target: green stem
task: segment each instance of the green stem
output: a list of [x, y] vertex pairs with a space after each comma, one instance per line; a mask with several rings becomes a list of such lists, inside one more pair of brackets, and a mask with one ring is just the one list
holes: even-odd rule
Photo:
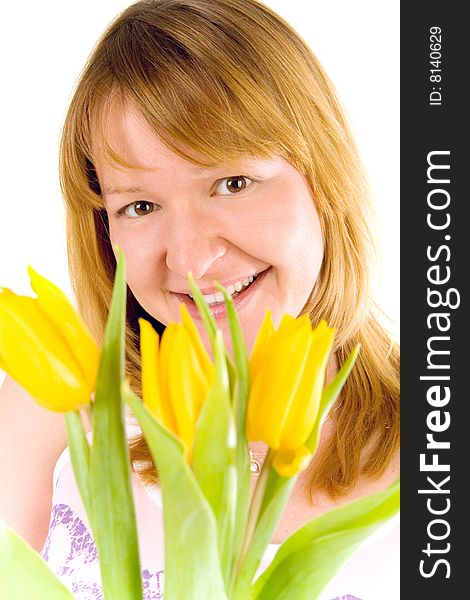
[[272, 450], [270, 449], [263, 464], [260, 475], [258, 480], [251, 500], [247, 522], [244, 537], [236, 567], [234, 570], [236, 580], [239, 575], [249, 550], [250, 546], [256, 527], [260, 513], [261, 508], [263, 504], [263, 500], [273, 456]]
[[92, 499], [90, 491], [89, 473], [90, 471], [90, 449], [79, 411], [70, 411], [65, 413], [65, 418], [69, 448], [73, 470], [90, 525], [93, 525], [92, 504]]
[[231, 386], [231, 394], [234, 408], [237, 437], [236, 463], [238, 478], [238, 487], [234, 537], [232, 547], [231, 574], [230, 590], [234, 582], [235, 571], [239, 554], [243, 544], [248, 515], [250, 498], [250, 476], [248, 456], [248, 446], [246, 436], [246, 411], [250, 382], [248, 354], [239, 320], [232, 297], [220, 283], [214, 282], [215, 287], [223, 293], [230, 329], [234, 361], [233, 369], [228, 357]]
[[230, 600], [246, 600], [251, 598], [252, 583], [264, 553], [275, 531], [296, 480], [296, 477], [285, 478], [278, 475], [271, 466], [267, 470], [266, 480], [263, 484], [264, 491], [260, 502], [259, 497], [254, 503], [254, 509], [257, 514], [255, 527], [253, 531], [253, 522], [250, 523], [250, 532], [245, 545], [243, 555], [238, 566], [237, 576]]

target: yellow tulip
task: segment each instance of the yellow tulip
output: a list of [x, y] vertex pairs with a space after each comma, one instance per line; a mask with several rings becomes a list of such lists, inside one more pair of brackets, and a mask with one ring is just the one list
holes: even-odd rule
[[318, 413], [328, 360], [334, 337], [334, 330], [323, 321], [313, 330], [307, 314], [295, 319], [285, 314], [278, 329], [274, 331], [271, 315], [268, 310], [259, 333], [250, 359], [251, 389], [247, 411], [247, 429], [248, 439], [252, 441], [262, 441], [275, 451], [272, 465], [281, 476], [292, 476], [307, 466], [310, 459], [310, 453], [305, 444], [314, 426]]
[[274, 327], [271, 312], [267, 309], [263, 322], [257, 336], [255, 345], [250, 358], [250, 372], [251, 380], [253, 381], [259, 373], [260, 369], [266, 358], [266, 355], [270, 340], [274, 332]]
[[88, 404], [95, 385], [99, 365], [100, 351], [81, 318], [62, 291], [31, 268], [28, 269], [32, 287], [38, 298], [17, 295], [8, 289], [0, 289], [0, 367], [10, 375], [32, 395], [39, 404], [53, 411], [64, 412], [77, 409]]
[[200, 411], [207, 396], [214, 377], [215, 369], [204, 348], [196, 328], [184, 304], [180, 306], [182, 322], [168, 324], [159, 343], [158, 335], [149, 323], [139, 318], [142, 367], [142, 382], [143, 402], [159, 421], [163, 425], [177, 435], [185, 444], [187, 456], [189, 456], [194, 438], [196, 426]]

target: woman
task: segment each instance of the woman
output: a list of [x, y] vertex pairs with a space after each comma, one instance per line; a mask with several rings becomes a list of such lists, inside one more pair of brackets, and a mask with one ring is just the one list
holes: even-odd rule
[[[308, 47], [283, 20], [255, 0], [161, 0], [136, 3], [120, 14], [104, 34], [82, 72], [66, 118], [61, 144], [61, 184], [66, 205], [70, 270], [79, 308], [96, 338], [100, 341], [110, 301], [115, 266], [112, 243], [123, 247], [128, 268], [127, 371], [136, 392], [141, 391], [137, 318], [144, 316], [160, 331], [171, 320], [177, 320], [180, 301], [195, 315], [186, 277], [191, 269], [227, 339], [227, 322], [212, 283], [217, 278], [233, 293], [249, 350], [266, 309], [271, 308], [276, 325], [285, 311], [294, 316], [308, 312], [314, 325], [322, 318], [337, 329], [335, 353], [328, 370], [331, 377], [357, 342], [362, 344], [361, 355], [325, 428], [319, 453], [307, 471], [300, 476], [272, 542], [279, 543], [308, 520], [336, 506], [387, 486], [398, 474], [398, 351], [374, 314], [368, 287], [369, 256], [372, 246], [367, 224], [367, 192], [354, 143], [329, 80]], [[383, 598], [397, 581], [387, 568], [392, 537], [381, 540], [359, 555], [352, 569], [344, 569], [326, 592], [325, 598], [348, 594]], [[131, 444], [131, 457], [148, 494], [136, 485], [139, 531], [146, 529], [145, 514], [155, 524], [148, 498], [155, 495], [155, 473], [145, 441], [138, 434]], [[55, 546], [60, 549], [58, 522], [72, 518], [65, 496], [74, 485], [69, 465], [56, 469], [54, 511], [43, 555], [50, 563]], [[68, 582], [80, 598], [92, 584], [76, 572]], [[54, 565], [57, 570], [83, 569], [85, 549], [68, 564]], [[252, 443], [253, 456], [263, 462], [263, 443]], [[379, 570], [377, 579], [365, 582], [364, 574]], [[154, 564], [153, 593], [161, 584]]]

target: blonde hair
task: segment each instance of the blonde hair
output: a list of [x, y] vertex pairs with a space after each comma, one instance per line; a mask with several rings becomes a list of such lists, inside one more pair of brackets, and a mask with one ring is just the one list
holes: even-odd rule
[[[373, 246], [368, 226], [368, 192], [359, 158], [339, 101], [329, 79], [308, 46], [284, 20], [256, 0], [148, 0], [135, 3], [118, 15], [98, 41], [79, 78], [64, 124], [60, 150], [60, 180], [67, 211], [68, 247], [70, 270], [78, 306], [97, 340], [101, 340], [110, 302], [115, 265], [99, 183], [93, 165], [96, 147], [110, 160], [130, 168], [136, 168], [117, 155], [107, 142], [106, 115], [113, 102], [124, 99], [132, 101], [158, 136], [172, 151], [200, 166], [225, 165], [245, 154], [264, 158], [278, 153], [307, 178], [321, 219], [325, 254], [318, 282], [302, 312], [308, 312], [314, 324], [322, 318], [338, 330], [335, 351], [339, 365], [358, 342], [363, 350], [342, 394], [340, 406], [332, 413], [337, 431], [310, 469], [310, 489], [323, 490], [333, 496], [348, 492], [362, 476], [379, 477], [396, 453], [399, 444], [398, 349], [376, 317], [369, 289], [369, 264]], [[129, 290], [127, 320], [126, 367], [133, 389], [140, 395], [140, 365], [137, 317], [144, 316], [161, 330], [162, 326], [143, 310]], [[156, 473], [142, 435], [131, 446], [132, 461], [151, 461], [141, 473], [147, 483], [156, 481]], [[198, 161], [184, 150], [190, 148], [208, 159], [204, 162]]]

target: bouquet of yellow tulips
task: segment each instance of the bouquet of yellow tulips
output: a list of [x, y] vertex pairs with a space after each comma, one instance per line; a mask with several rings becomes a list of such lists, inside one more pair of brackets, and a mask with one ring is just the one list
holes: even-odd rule
[[[357, 356], [356, 347], [330, 384], [324, 388], [325, 372], [335, 333], [323, 321], [313, 330], [307, 315], [296, 319], [285, 315], [276, 331], [268, 311], [249, 359], [232, 299], [222, 286], [232, 339], [233, 361], [229, 358], [221, 334], [194, 281], [190, 278], [193, 295], [211, 340], [213, 360], [207, 354], [192, 319], [182, 305], [180, 323], [169, 323], [161, 340], [148, 322], [140, 320], [143, 401], [132, 392], [124, 376], [124, 339], [126, 291], [124, 257], [119, 250], [112, 301], [101, 352], [78, 315], [59, 289], [30, 269], [30, 276], [37, 299], [18, 296], [6, 289], [0, 291], [0, 365], [48, 409], [64, 412], [74, 472], [98, 550], [104, 595], [107, 600], [142, 600], [142, 586], [128, 449], [124, 425], [124, 404], [128, 404], [138, 419], [157, 468], [162, 492], [165, 539], [165, 600], [314, 600], [358, 544], [399, 509], [399, 484], [323, 515], [300, 528], [282, 544], [267, 570], [255, 581], [257, 569], [278, 523], [298, 473], [309, 463], [318, 445], [322, 424], [345, 382]], [[0, 521], [0, 596], [7, 598], [35, 598], [39, 589], [48, 600], [74, 598], [34, 550]], [[270, 447], [251, 499], [248, 440], [263, 440]], [[86, 405], [91, 412], [94, 433], [91, 445], [86, 438], [78, 409]]]

